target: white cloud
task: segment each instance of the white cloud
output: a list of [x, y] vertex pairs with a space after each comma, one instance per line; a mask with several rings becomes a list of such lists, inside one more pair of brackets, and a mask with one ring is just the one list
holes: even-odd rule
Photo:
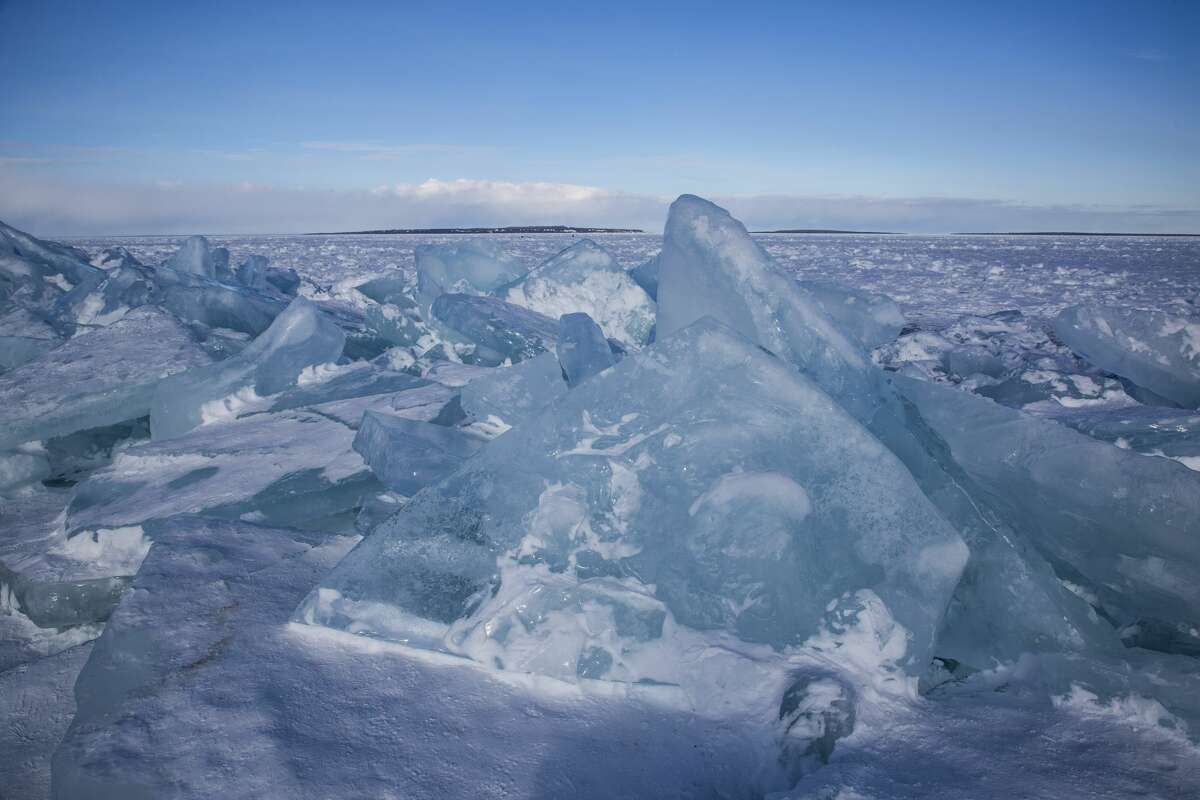
[[[372, 229], [376, 228], [555, 224], [637, 227], [660, 232], [671, 197], [632, 193], [578, 184], [432, 178], [420, 183], [388, 185], [358, 190], [286, 188], [247, 183], [216, 185], [178, 183], [112, 184], [59, 180], [21, 170], [0, 170], [0, 219], [34, 233], [49, 236], [134, 233], [277, 233]], [[996, 200], [943, 197], [892, 198], [863, 196], [781, 195], [713, 196], [753, 230], [785, 228], [833, 228], [928, 232], [1007, 230], [1077, 230], [1155, 232], [1200, 232], [1200, 208], [1024, 205]]]

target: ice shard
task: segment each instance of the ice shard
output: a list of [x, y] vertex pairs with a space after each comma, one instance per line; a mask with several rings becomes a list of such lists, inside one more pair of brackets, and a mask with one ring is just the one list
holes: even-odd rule
[[486, 366], [496, 366], [507, 362], [516, 363], [554, 348], [558, 329], [556, 321], [530, 310], [489, 297], [452, 293], [440, 295], [433, 303], [431, 316], [450, 340], [466, 346], [464, 360]]
[[630, 275], [624, 271], [608, 251], [589, 239], [582, 239], [522, 276], [519, 280], [496, 291], [496, 295], [511, 303], [528, 308], [555, 319], [573, 312], [587, 313], [600, 327], [606, 336], [634, 345], [641, 345], [647, 341], [655, 320], [655, 303]]
[[1171, 316], [1160, 312], [1126, 308], [1073, 306], [1062, 311], [1054, 322], [1055, 333], [1074, 351], [1103, 369], [1121, 376], [1183, 407], [1200, 409], [1200, 321], [1193, 318]]
[[653, 300], [657, 301], [659, 274], [659, 262], [660, 254], [656, 254], [645, 262], [629, 271], [630, 276], [647, 294]]
[[949, 450], [949, 454], [980, 490], [980, 500], [995, 508], [1052, 567], [1057, 576], [1116, 626], [1144, 619], [1195, 625], [1200, 619], [1200, 556], [1196, 548], [1196, 532], [1200, 530], [1200, 474], [1167, 459], [1150, 458], [1100, 442], [1069, 429], [952, 388], [906, 378], [897, 378], [898, 385]]
[[571, 313], [561, 316], [556, 352], [564, 376], [569, 387], [573, 387], [613, 365], [616, 360], [600, 326], [587, 313]]
[[218, 278], [216, 267], [210, 245], [206, 237], [197, 235], [190, 237], [184, 241], [176, 252], [163, 266], [178, 272], [191, 274], [214, 280]]
[[239, 406], [279, 393], [295, 385], [305, 368], [336, 361], [340, 357], [346, 334], [329, 318], [308, 300], [296, 299], [275, 320], [268, 329], [239, 354], [224, 361], [174, 376], [157, 388], [150, 416], [152, 435], [157, 439], [178, 436], [206, 422], [235, 417]]
[[333, 571], [297, 613], [305, 621], [467, 654], [492, 666], [576, 677], [673, 682], [687, 680], [682, 641], [701, 631], [786, 650], [820, 634], [832, 608], [885, 624], [893, 663], [915, 675], [933, 653], [934, 635], [967, 555], [965, 547], [894, 456], [810, 380], [721, 324], [705, 319], [590, 379], [491, 444], [454, 474], [417, 494], [405, 509], [380, 526]]
[[461, 404], [466, 414], [480, 421], [498, 420], [511, 427], [532, 416], [567, 390], [559, 360], [554, 353], [546, 352], [510, 367], [498, 368], [469, 382], [461, 391]]

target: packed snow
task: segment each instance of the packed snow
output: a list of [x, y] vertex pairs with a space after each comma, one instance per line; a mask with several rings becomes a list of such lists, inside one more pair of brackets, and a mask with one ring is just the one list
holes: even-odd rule
[[125, 237], [52, 243], [0, 226], [0, 798], [260, 797], [721, 797], [725, 798], [1184, 797], [1200, 793], [1200, 243], [1182, 238], [754, 234], [717, 205], [687, 194], [673, 203], [661, 235]]

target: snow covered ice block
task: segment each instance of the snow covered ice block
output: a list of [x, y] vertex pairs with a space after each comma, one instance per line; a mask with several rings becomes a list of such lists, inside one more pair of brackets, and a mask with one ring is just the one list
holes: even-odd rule
[[1131, 308], [1073, 306], [1062, 311], [1053, 323], [1055, 332], [1072, 350], [1103, 369], [1123, 377], [1183, 407], [1200, 409], [1200, 320]]
[[508, 302], [528, 308], [555, 319], [573, 312], [585, 312], [601, 327], [605, 336], [638, 346], [646, 342], [655, 321], [656, 309], [654, 301], [617, 262], [607, 250], [589, 239], [582, 239], [533, 269], [514, 283], [497, 289], [495, 294]]
[[414, 253], [417, 275], [417, 294], [422, 312], [427, 312], [435, 299], [440, 295], [448, 293], [469, 294], [486, 294], [516, 279], [526, 271], [520, 263], [504, 252], [498, 243], [479, 239], [469, 239], [458, 243], [439, 245], [423, 245], [416, 247]]
[[201, 513], [228, 518], [247, 517], [272, 524], [321, 527], [327, 519], [358, 507], [366, 494], [382, 490], [358, 454], [352, 450], [355, 429], [322, 413], [293, 410], [200, 427], [185, 435], [131, 447], [119, 453], [110, 465], [97, 471], [77, 485], [64, 522], [69, 536], [76, 537], [87, 531], [122, 528], [185, 513]]
[[472, 363], [488, 366], [496, 366], [507, 362], [516, 363], [554, 348], [558, 329], [558, 322], [535, 312], [494, 298], [455, 293], [441, 295], [433, 302], [432, 316], [449, 339], [474, 347], [463, 357]]
[[345, 339], [345, 333], [318, 308], [306, 300], [297, 299], [257, 338], [239, 354], [224, 361], [174, 376], [157, 388], [150, 415], [152, 435], [157, 439], [180, 435], [207, 422], [236, 417], [239, 407], [293, 387], [305, 368], [336, 361], [340, 357]]
[[459, 429], [367, 410], [353, 442], [354, 449], [361, 455], [372, 471], [388, 489], [407, 496], [451, 473], [483, 446], [485, 440]]
[[998, 511], [1053, 567], [1058, 576], [1118, 627], [1144, 619], [1195, 624], [1200, 620], [1200, 553], [1196, 536], [1200, 528], [1200, 474], [1167, 459], [1151, 458], [1100, 442], [1062, 426], [946, 386], [898, 377], [897, 384], [920, 412], [922, 418], [943, 441], [953, 459], [981, 491], [980, 500]]
[[895, 339], [904, 327], [906, 321], [897, 303], [887, 296], [824, 283], [801, 281], [800, 285], [808, 292], [826, 314], [843, 330], [853, 335], [864, 348], [872, 349]]
[[600, 326], [587, 313], [572, 313], [561, 316], [556, 353], [568, 386], [573, 387], [613, 365], [616, 360]]
[[511, 427], [530, 417], [567, 390], [559, 360], [554, 353], [544, 353], [510, 367], [496, 368], [486, 375], [475, 378], [461, 389], [461, 405], [466, 414], [480, 421], [498, 420]]
[[892, 665], [916, 675], [931, 657], [935, 632], [968, 553], [960, 538], [937, 513], [900, 462], [812, 382], [724, 326], [708, 319], [619, 362], [495, 441], [456, 473], [417, 494], [405, 509], [380, 526], [323, 581], [298, 612], [299, 620], [466, 654], [486, 664], [562, 677], [690, 682], [684, 650], [709, 634], [780, 649], [798, 646], [821, 632], [831, 613], [881, 622]]
[[185, 370], [209, 365], [210, 361], [187, 330], [169, 314], [150, 306], [133, 310], [118, 322], [83, 334], [0, 377], [0, 449], [35, 440], [41, 440], [147, 416], [157, 384], [166, 377]]

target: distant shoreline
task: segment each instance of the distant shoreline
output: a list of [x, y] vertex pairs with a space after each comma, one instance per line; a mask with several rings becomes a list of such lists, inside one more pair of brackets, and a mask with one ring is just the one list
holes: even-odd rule
[[958, 232], [949, 235], [962, 236], [1091, 236], [1114, 237], [1185, 237], [1200, 238], [1200, 233], [1144, 233], [1122, 232], [1102, 232], [1062, 231], [1022, 231], [1020, 232]]
[[907, 235], [907, 234], [888, 231], [868, 231], [833, 229], [781, 229], [777, 230], [755, 231], [751, 234], [836, 234], [859, 235]]
[[360, 235], [393, 234], [430, 235], [445, 234], [508, 234], [521, 233], [536, 234], [559, 233], [646, 233], [642, 229], [622, 228], [580, 227], [556, 225], [548, 226], [516, 226], [494, 227], [448, 228], [390, 229], [308, 233], [303, 235]]

